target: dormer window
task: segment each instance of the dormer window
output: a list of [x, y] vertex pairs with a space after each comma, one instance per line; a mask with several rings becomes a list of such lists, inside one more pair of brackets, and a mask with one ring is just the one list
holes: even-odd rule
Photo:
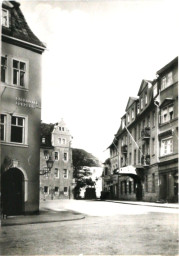
[[2, 14], [1, 18], [2, 16], [1, 20], [2, 26], [7, 27], [9, 27], [9, 11], [5, 9], [2, 9]]

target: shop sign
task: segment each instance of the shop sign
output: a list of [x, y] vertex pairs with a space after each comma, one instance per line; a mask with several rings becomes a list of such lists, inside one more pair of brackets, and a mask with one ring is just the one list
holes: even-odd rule
[[19, 106], [23, 107], [34, 108], [38, 107], [38, 102], [35, 100], [31, 100], [23, 98], [17, 97], [16, 98], [16, 105]]

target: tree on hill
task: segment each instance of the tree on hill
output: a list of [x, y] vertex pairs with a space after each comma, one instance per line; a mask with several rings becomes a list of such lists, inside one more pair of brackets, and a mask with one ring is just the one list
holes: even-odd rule
[[74, 177], [76, 181], [76, 185], [74, 189], [74, 192], [75, 198], [78, 198], [80, 193], [81, 188], [88, 187], [93, 187], [93, 189], [95, 185], [95, 181], [92, 180], [90, 176], [91, 174], [90, 169], [87, 167], [100, 167], [100, 163], [98, 159], [91, 154], [82, 149], [72, 149], [73, 167], [73, 177]]

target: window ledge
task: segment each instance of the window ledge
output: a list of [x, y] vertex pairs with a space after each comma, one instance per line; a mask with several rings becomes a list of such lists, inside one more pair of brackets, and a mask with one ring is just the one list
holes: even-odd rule
[[4, 83], [2, 83], [2, 87], [4, 85], [5, 88], [8, 88], [18, 90], [25, 91], [29, 91], [29, 89], [28, 88], [24, 88], [19, 86], [11, 85]]
[[3, 145], [9, 146], [20, 147], [26, 148], [30, 145], [26, 144], [22, 144], [11, 142], [7, 142], [1, 141], [0, 144]]
[[161, 89], [161, 93], [169, 88], [174, 85], [178, 83], [179, 82], [175, 82], [171, 84], [170, 85], [163, 89]]
[[178, 120], [178, 117], [177, 117], [173, 119], [164, 123], [160, 124], [159, 123], [159, 127], [162, 127], [175, 121]]

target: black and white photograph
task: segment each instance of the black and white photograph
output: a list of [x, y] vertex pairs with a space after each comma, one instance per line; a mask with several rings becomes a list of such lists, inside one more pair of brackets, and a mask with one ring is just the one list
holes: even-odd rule
[[179, 255], [178, 146], [178, 63], [179, 41], [179, 4], [177, 0], [36, 0], [1, 1], [1, 50], [0, 153], [1, 179], [0, 194], [1, 228], [0, 235], [0, 255], [75, 255], [79, 256], [92, 255]]

